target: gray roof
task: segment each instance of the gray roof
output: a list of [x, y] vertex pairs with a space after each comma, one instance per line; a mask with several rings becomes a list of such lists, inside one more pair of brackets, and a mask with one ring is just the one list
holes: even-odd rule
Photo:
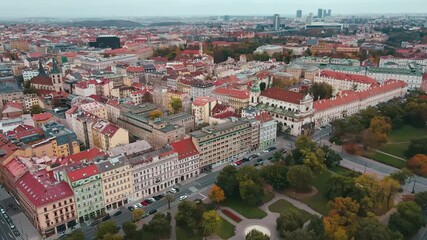
[[126, 155], [130, 155], [148, 150], [149, 149], [151, 149], [151, 145], [146, 141], [145, 140], [141, 140], [133, 143], [127, 144], [113, 148], [109, 150], [109, 155], [111, 156]]
[[155, 157], [167, 152], [174, 151], [174, 149], [169, 145], [167, 145], [162, 148], [157, 150], [148, 150], [139, 154], [135, 154], [128, 156], [128, 159], [131, 165], [135, 165], [139, 164], [148, 163]]
[[124, 156], [119, 156], [111, 158], [105, 160], [101, 160], [94, 163], [97, 165], [99, 172], [103, 173], [104, 172], [111, 171], [112, 169], [116, 169], [122, 167], [126, 165], [129, 165], [129, 163], [128, 159]]
[[233, 122], [233, 121], [220, 124], [212, 126], [208, 126], [201, 129], [203, 130], [199, 130], [194, 132], [189, 133], [189, 135], [194, 136], [192, 137], [200, 138], [214, 134], [230, 129], [231, 129], [237, 126], [249, 123], [247, 120], [240, 119], [240, 120]]

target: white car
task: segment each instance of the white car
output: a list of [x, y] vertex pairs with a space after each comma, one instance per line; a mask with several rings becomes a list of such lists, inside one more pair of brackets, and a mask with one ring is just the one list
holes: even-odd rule
[[172, 188], [169, 192], [173, 193], [174, 194], [178, 192], [176, 190]]
[[188, 196], [187, 195], [183, 195], [179, 197], [179, 201], [183, 201], [183, 200], [187, 199]]
[[134, 205], [133, 208], [136, 209], [141, 208], [137, 205]]
[[10, 227], [12, 229], [16, 228], [15, 227], [15, 225], [11, 224]]
[[5, 210], [2, 208], [1, 207], [0, 211], [2, 214], [5, 213]]
[[268, 149], [264, 149], [263, 151], [264, 153], [268, 153], [270, 151]]
[[141, 203], [138, 203], [135, 205], [139, 207], [137, 208], [143, 208], [144, 207]]
[[152, 198], [149, 198], [149, 200], [153, 201], [151, 202], [156, 202], [156, 199]]

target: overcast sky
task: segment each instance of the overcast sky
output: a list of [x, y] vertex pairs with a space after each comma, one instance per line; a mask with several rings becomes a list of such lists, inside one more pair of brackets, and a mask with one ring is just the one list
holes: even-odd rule
[[427, 13], [427, 0], [178, 0], [0, 0], [0, 18], [45, 17], [106, 17], [129, 16], [189, 16], [212, 15], [270, 15], [276, 13], [283, 15], [293, 15], [297, 9], [303, 10], [303, 15], [307, 15], [310, 12], [316, 13], [318, 8], [332, 9], [333, 14], [393, 13]]

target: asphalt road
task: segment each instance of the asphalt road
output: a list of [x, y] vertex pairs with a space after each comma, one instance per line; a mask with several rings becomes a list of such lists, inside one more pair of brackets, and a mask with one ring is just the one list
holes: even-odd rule
[[[196, 179], [191, 179], [186, 181], [182, 184], [177, 184], [181, 192], [174, 194], [175, 199], [170, 205], [177, 205], [179, 202], [178, 198], [183, 195], [186, 194], [189, 198], [194, 199], [198, 198], [202, 199], [208, 196], [205, 196], [201, 193], [215, 183], [216, 179], [219, 174], [221, 169], [229, 164], [225, 164], [216, 169], [212, 172], [202, 174]], [[164, 198], [142, 208], [146, 214], [147, 213], [155, 209], [159, 211], [163, 211], [168, 209], [168, 204], [165, 198]], [[119, 225], [131, 220], [131, 213], [126, 207], [131, 206], [136, 203], [132, 203], [120, 208], [122, 214], [116, 217], [111, 218]], [[85, 223], [81, 224], [81, 228], [87, 240], [90, 240], [95, 238], [97, 228], [89, 226]], [[256, 151], [262, 156], [260, 156], [264, 161], [264, 165], [271, 163], [267, 159], [272, 156], [273, 156], [274, 152], [270, 152], [266, 153], [260, 151]], [[249, 165], [254, 165], [257, 161], [258, 158], [254, 158], [248, 162], [244, 163], [236, 167], [239, 168]], [[253, 152], [245, 156], [250, 156], [256, 152]], [[279, 142], [276, 142], [277, 145], [283, 145]], [[285, 147], [281, 146], [278, 146], [279, 149]], [[139, 200], [142, 201], [143, 199]]]
[[3, 215], [4, 214], [0, 214], [1, 215], [0, 220], [0, 240], [16, 240], [16, 239], [12, 231], [9, 226], [9, 225]]

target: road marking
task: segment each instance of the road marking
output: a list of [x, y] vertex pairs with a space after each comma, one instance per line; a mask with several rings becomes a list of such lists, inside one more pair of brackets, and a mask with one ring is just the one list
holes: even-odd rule
[[205, 200], [207, 197], [201, 193], [198, 193], [204, 198], [201, 200]]

